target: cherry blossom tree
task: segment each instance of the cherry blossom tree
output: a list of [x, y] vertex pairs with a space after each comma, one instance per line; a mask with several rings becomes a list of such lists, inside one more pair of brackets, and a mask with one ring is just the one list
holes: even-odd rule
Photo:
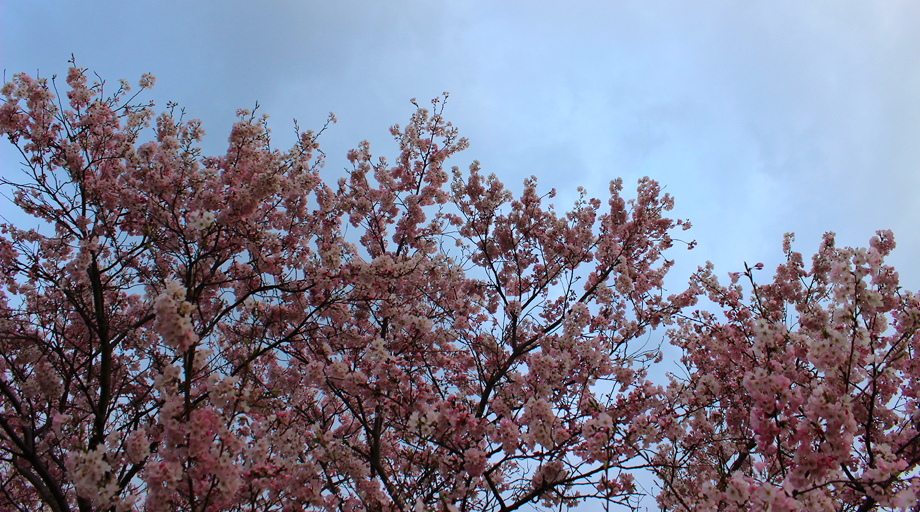
[[[653, 492], [636, 484], [637, 471], [658, 476], [658, 503], [665, 510], [918, 510], [920, 297], [899, 287], [897, 273], [882, 261], [895, 246], [891, 233], [880, 232], [866, 249], [838, 248], [829, 234], [809, 268], [786, 240], [786, 260], [770, 284], [758, 283], [759, 264], [719, 282], [711, 265], [696, 273], [688, 290], [668, 296], [663, 288], [674, 231], [690, 225], [666, 216], [674, 203], [652, 179], [640, 180], [634, 199], [625, 199], [621, 180], [612, 181], [606, 203], [582, 193], [568, 211], [558, 212], [531, 177], [516, 195], [474, 163], [462, 172], [447, 161], [469, 145], [443, 117], [445, 95], [390, 130], [400, 149], [393, 162], [373, 157], [367, 141], [348, 154], [349, 167], [339, 179], [325, 177], [317, 132], [299, 130], [292, 149], [273, 149], [265, 117], [242, 109], [222, 155], [206, 157], [198, 146], [205, 132], [173, 104], [158, 114], [122, 81], [113, 89], [73, 66], [60, 96], [55, 83], [19, 74], [1, 90], [0, 131], [22, 154], [22, 170], [0, 177], [15, 205], [35, 223], [0, 224], [0, 505], [4, 510], [103, 511], [502, 510], [570, 507], [592, 500], [607, 507], [638, 508], [638, 499]], [[682, 351], [683, 373], [658, 386], [647, 375], [662, 353], [648, 342], [666, 331], [668, 340]], [[702, 294], [712, 306], [688, 312]], [[142, 77], [141, 90], [153, 86], [152, 76]]]
[[728, 285], [718, 282], [710, 265], [695, 276], [695, 284], [718, 306], [721, 314], [699, 311], [681, 320], [671, 341], [684, 349], [685, 375], [673, 379], [667, 393], [669, 405], [660, 412], [661, 427], [668, 442], [661, 445], [656, 462], [663, 489], [658, 502], [667, 510], [727, 510], [821, 511], [919, 510], [920, 414], [918, 403], [920, 392], [920, 296], [900, 288], [896, 271], [883, 263], [895, 245], [892, 232], [879, 231], [866, 249], [838, 248], [833, 233], [827, 235], [808, 268], [801, 254], [793, 251], [791, 234], [785, 239], [786, 262], [778, 268], [772, 282], [763, 285], [755, 279], [762, 264], [731, 275]]
[[204, 130], [174, 105], [159, 114], [131, 94], [129, 84], [91, 83], [84, 69], [72, 67], [62, 96], [51, 82], [20, 74], [3, 87], [0, 130], [22, 154], [22, 173], [2, 177], [17, 206], [37, 222], [33, 229], [3, 223], [0, 259], [0, 503], [5, 510], [133, 510], [512, 510], [533, 505], [570, 506], [591, 499], [629, 506], [638, 494], [633, 470], [648, 466], [659, 437], [654, 414], [664, 406], [662, 390], [647, 380], [648, 333], [695, 300], [690, 292], [666, 296], [662, 290], [673, 230], [690, 225], [665, 217], [673, 202], [652, 179], [641, 180], [634, 199], [624, 199], [622, 181], [613, 181], [607, 202], [582, 197], [560, 214], [530, 178], [517, 197], [475, 163], [466, 171], [446, 169], [447, 159], [468, 145], [442, 116], [445, 96], [416, 111], [407, 125], [390, 129], [400, 149], [393, 163], [372, 157], [368, 142], [348, 154], [351, 167], [338, 182], [322, 178], [318, 133], [301, 132], [290, 150], [272, 149], [264, 117], [241, 109], [224, 155], [206, 157], [198, 147]]

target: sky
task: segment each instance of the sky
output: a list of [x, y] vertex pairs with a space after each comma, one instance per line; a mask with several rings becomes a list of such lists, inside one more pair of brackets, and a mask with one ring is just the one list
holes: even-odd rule
[[[877, 229], [893, 229], [899, 246], [890, 260], [909, 290], [920, 290], [920, 171], [920, 3], [905, 0], [761, 1], [551, 1], [391, 0], [387, 1], [101, 0], [0, 0], [0, 66], [8, 79], [18, 71], [40, 76], [65, 75], [69, 56], [109, 81], [155, 73], [158, 85], [144, 96], [162, 106], [173, 100], [205, 124], [205, 152], [221, 153], [237, 108], [259, 108], [271, 118], [277, 148], [293, 143], [293, 118], [304, 128], [320, 128], [330, 110], [340, 119], [322, 138], [330, 174], [346, 169], [345, 152], [365, 138], [386, 155], [394, 156], [387, 127], [409, 120], [412, 97], [422, 101], [450, 91], [446, 115], [472, 143], [453, 163], [464, 167], [475, 159], [516, 191], [527, 176], [537, 176], [541, 189], [557, 188], [560, 208], [583, 185], [591, 196], [604, 198], [610, 180], [621, 176], [629, 187], [644, 175], [657, 179], [677, 201], [674, 216], [690, 219], [694, 227], [685, 237], [699, 242], [694, 251], [676, 250], [669, 256], [677, 260], [669, 286], [678, 291], [695, 268], [710, 259], [721, 276], [759, 261], [772, 270], [782, 260], [781, 243], [784, 232], [797, 233], [796, 249], [810, 256], [827, 230], [837, 232], [839, 244], [864, 246]], [[7, 143], [0, 143], [0, 174], [16, 172], [18, 160]]]
[[[893, 229], [899, 246], [893, 258], [906, 288], [920, 290], [920, 271], [912, 268], [920, 252], [920, 172], [920, 3], [903, 1], [621, 1], [515, 2], [402, 0], [383, 2], [359, 1], [95, 1], [1, 0], [0, 5], [0, 66], [9, 78], [18, 71], [40, 76], [65, 75], [69, 56], [109, 81], [155, 73], [158, 86], [145, 96], [161, 105], [174, 100], [205, 123], [205, 152], [221, 153], [237, 109], [256, 105], [271, 117], [277, 148], [293, 143], [293, 118], [304, 128], [319, 128], [330, 110], [340, 121], [323, 138], [330, 174], [346, 169], [345, 151], [367, 138], [380, 152], [393, 154], [387, 127], [407, 120], [413, 109], [410, 98], [430, 99], [445, 91], [451, 92], [446, 115], [473, 144], [453, 162], [463, 168], [475, 159], [514, 189], [529, 175], [537, 176], [543, 189], [558, 188], [560, 207], [581, 186], [602, 199], [610, 179], [621, 176], [629, 187], [644, 175], [658, 180], [678, 201], [674, 216], [690, 219], [694, 227], [686, 236], [699, 242], [694, 252], [675, 251], [674, 289], [698, 266], [711, 259], [721, 275], [761, 260], [771, 269], [780, 262], [782, 233], [796, 232], [798, 251], [813, 254], [824, 231], [836, 231], [842, 244], [864, 246], [877, 229]], [[0, 145], [2, 173], [15, 171], [18, 161], [5, 143]]]

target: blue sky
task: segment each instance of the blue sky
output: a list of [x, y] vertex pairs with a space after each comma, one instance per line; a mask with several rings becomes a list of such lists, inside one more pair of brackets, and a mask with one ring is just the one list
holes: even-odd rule
[[[563, 198], [574, 198], [579, 184], [602, 198], [610, 179], [621, 176], [629, 185], [645, 174], [661, 182], [677, 201], [676, 215], [694, 222], [689, 236], [700, 243], [694, 251], [675, 250], [674, 290], [679, 289], [694, 268], [712, 259], [720, 276], [761, 260], [771, 269], [780, 261], [782, 234], [794, 230], [798, 250], [811, 255], [825, 231], [834, 230], [844, 245], [865, 245], [876, 229], [892, 228], [900, 245], [892, 259], [906, 288], [920, 290], [920, 142], [920, 3], [898, 0], [770, 1], [469, 1], [393, 0], [389, 1], [95, 0], [0, 0], [0, 66], [7, 74], [64, 75], [70, 55], [109, 81], [155, 73], [158, 86], [146, 95], [160, 106], [175, 100], [205, 124], [207, 153], [222, 151], [236, 109], [258, 103], [271, 117], [278, 147], [292, 143], [294, 117], [305, 128], [319, 128], [330, 110], [340, 119], [322, 139], [331, 176], [346, 168], [345, 152], [366, 137], [377, 148], [389, 148], [387, 128], [411, 115], [410, 98], [428, 99], [450, 90], [447, 115], [473, 143], [454, 163], [464, 167], [475, 158], [515, 189], [528, 175], [536, 175], [544, 188], [556, 187]], [[0, 173], [15, 173], [18, 160], [6, 143], [0, 143]]]
[[[679, 282], [705, 260], [713, 260], [721, 274], [740, 269], [744, 261], [778, 263], [783, 232], [795, 231], [800, 251], [813, 253], [824, 230], [836, 231], [842, 243], [864, 245], [877, 228], [893, 228], [900, 246], [894, 257], [908, 289], [920, 289], [920, 272], [911, 268], [920, 252], [920, 172], [920, 4], [904, 1], [733, 2], [615, 1], [531, 2], [333, 1], [48, 1], [0, 2], [0, 65], [7, 73], [64, 74], [70, 55], [108, 80], [136, 79], [146, 71], [158, 75], [158, 86], [147, 96], [161, 105], [174, 100], [205, 122], [207, 151], [220, 152], [236, 109], [258, 103], [271, 118], [278, 145], [291, 143], [294, 117], [305, 127], [319, 127], [330, 110], [341, 120], [323, 140], [331, 173], [345, 168], [344, 152], [366, 137], [378, 148], [388, 148], [387, 126], [408, 119], [411, 98], [427, 99], [451, 91], [447, 115], [473, 143], [456, 162], [462, 167], [475, 158], [513, 186], [532, 174], [565, 197], [574, 197], [578, 185], [601, 197], [610, 178], [621, 176], [630, 184], [646, 174], [660, 181], [677, 200], [677, 215], [691, 220], [698, 250], [675, 253]], [[7, 147], [3, 148], [2, 172], [16, 167]]]

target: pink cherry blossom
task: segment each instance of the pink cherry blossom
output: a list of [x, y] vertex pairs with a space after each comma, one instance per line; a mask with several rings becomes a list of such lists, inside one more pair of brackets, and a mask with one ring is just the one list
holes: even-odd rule
[[[0, 509], [104, 511], [505, 510], [572, 507], [587, 501], [627, 508], [649, 493], [667, 510], [863, 510], [917, 507], [918, 430], [920, 297], [900, 287], [897, 273], [883, 262], [895, 245], [891, 232], [879, 232], [866, 249], [839, 248], [828, 234], [809, 268], [786, 237], [786, 261], [765, 285], [746, 264], [722, 285], [711, 264], [696, 273], [688, 290], [668, 295], [663, 288], [675, 232], [690, 223], [666, 217], [675, 203], [656, 181], [644, 177], [630, 198], [621, 179], [612, 181], [605, 201], [581, 194], [567, 210], [557, 210], [534, 176], [510, 189], [477, 161], [462, 169], [448, 164], [469, 144], [444, 117], [446, 94], [390, 130], [399, 151], [390, 159], [375, 157], [367, 141], [344, 156], [351, 168], [338, 182], [325, 177], [318, 139], [323, 130], [300, 132], [290, 150], [272, 147], [266, 116], [242, 109], [221, 155], [203, 155], [203, 125], [173, 104], [155, 113], [152, 103], [138, 104], [125, 81], [113, 93], [73, 66], [59, 100], [54, 83], [19, 74], [1, 88], [0, 131], [23, 155], [20, 178], [4, 177], [13, 205], [36, 219], [37, 230], [0, 224]], [[666, 352], [647, 344], [667, 330], [667, 339], [682, 352], [683, 374], [655, 384], [648, 375]], [[636, 483], [640, 469], [656, 475], [658, 492]], [[153, 87], [153, 76], [143, 76], [140, 89]], [[712, 303], [690, 312], [699, 299]]]
[[[875, 510], [883, 507], [914, 508], [920, 447], [916, 416], [920, 376], [914, 356], [920, 336], [920, 296], [899, 288], [895, 271], [883, 259], [894, 247], [893, 234], [884, 230], [870, 240], [870, 249], [836, 247], [833, 234], [827, 234], [809, 269], [800, 253], [792, 251], [790, 234], [784, 244], [787, 261], [778, 268], [772, 282], [760, 283], [747, 271], [749, 300], [744, 300], [737, 274], [728, 286], [720, 284], [709, 268], [701, 269], [693, 280], [721, 310], [721, 315], [700, 311], [679, 320], [670, 337], [683, 351], [687, 377], [672, 379], [669, 399], [659, 414], [686, 418], [670, 431], [657, 456], [662, 468], [656, 470], [665, 486], [658, 500], [665, 508], [683, 510]], [[744, 481], [746, 492], [736, 483]]]

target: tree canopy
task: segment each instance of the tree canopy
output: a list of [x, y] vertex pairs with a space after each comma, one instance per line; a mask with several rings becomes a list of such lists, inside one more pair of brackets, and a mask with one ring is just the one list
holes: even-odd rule
[[[590, 500], [629, 509], [649, 494], [666, 510], [918, 510], [918, 422], [920, 297], [903, 289], [884, 258], [895, 247], [891, 232], [879, 232], [866, 249], [838, 248], [829, 233], [809, 266], [786, 239], [787, 260], [765, 285], [755, 279], [762, 264], [728, 276], [722, 285], [711, 266], [698, 270], [685, 291], [667, 294], [662, 285], [673, 260], [664, 257], [688, 222], [667, 218], [674, 200], [648, 177], [627, 197], [621, 180], [612, 181], [605, 201], [582, 194], [567, 211], [558, 211], [531, 177], [517, 196], [475, 162], [463, 171], [446, 163], [469, 144], [443, 116], [446, 94], [390, 130], [400, 149], [394, 159], [374, 158], [366, 141], [347, 155], [350, 168], [341, 180], [324, 178], [317, 132], [303, 131], [289, 150], [273, 149], [264, 116], [240, 109], [224, 154], [206, 157], [198, 146], [205, 132], [173, 105], [158, 114], [122, 81], [113, 93], [73, 66], [62, 98], [53, 83], [20, 74], [2, 88], [0, 132], [21, 152], [22, 172], [2, 176], [16, 206], [40, 224], [31, 230], [3, 223], [0, 250], [0, 498], [3, 509], [69, 511], [513, 510], [532, 507], [567, 508]], [[649, 335], [662, 336], [684, 354], [667, 381], [653, 383], [648, 369], [665, 362]], [[656, 476], [657, 490], [636, 484], [640, 471]]]

